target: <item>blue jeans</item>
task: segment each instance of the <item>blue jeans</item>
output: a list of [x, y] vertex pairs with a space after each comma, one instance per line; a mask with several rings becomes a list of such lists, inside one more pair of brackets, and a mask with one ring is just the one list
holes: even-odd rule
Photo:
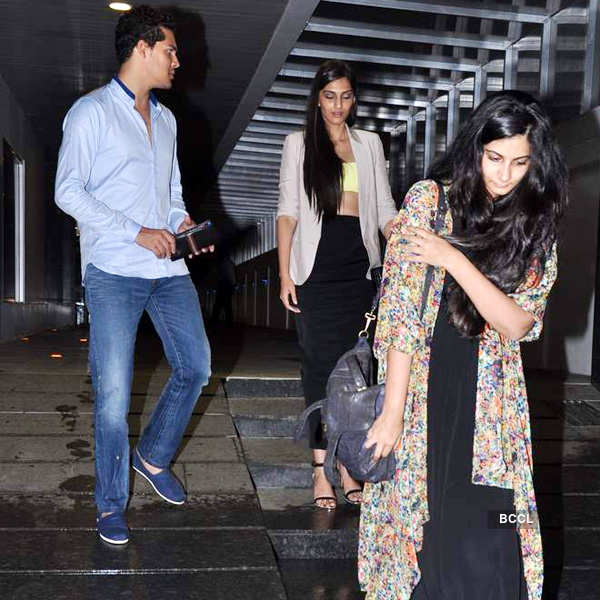
[[210, 349], [204, 326], [197, 293], [189, 276], [177, 276], [155, 279], [128, 277], [109, 274], [88, 263], [84, 278], [86, 301], [90, 316], [90, 364], [95, 402], [95, 444], [96, 504], [99, 512], [125, 511], [129, 495], [129, 466], [128, 415], [133, 374], [134, 349], [138, 325], [143, 312], [147, 311], [161, 339], [172, 373], [140, 438], [137, 447], [145, 461], [159, 468], [168, 468], [182, 438], [201, 390], [210, 378]]

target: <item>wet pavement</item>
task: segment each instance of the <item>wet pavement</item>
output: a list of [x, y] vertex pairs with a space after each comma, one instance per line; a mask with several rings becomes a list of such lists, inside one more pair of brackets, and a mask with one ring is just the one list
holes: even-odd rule
[[[335, 513], [312, 508], [310, 452], [291, 440], [296, 416], [303, 406], [298, 379], [299, 357], [293, 333], [254, 328], [209, 330], [214, 355], [213, 378], [202, 394], [173, 468], [188, 489], [189, 501], [181, 508], [162, 503], [143, 480], [132, 475], [132, 497], [128, 514], [132, 540], [124, 547], [109, 546], [98, 539], [94, 526], [93, 481], [93, 409], [87, 365], [87, 331], [83, 328], [48, 332], [0, 345], [0, 599], [170, 599], [357, 600], [364, 597], [358, 590], [355, 565], [359, 511], [341, 501]], [[529, 376], [536, 484], [544, 539], [546, 570], [545, 599], [584, 600], [600, 598], [600, 395], [585, 378], [556, 379], [539, 372]], [[157, 337], [146, 328], [138, 340], [130, 416], [131, 444], [135, 442], [169, 373]]]

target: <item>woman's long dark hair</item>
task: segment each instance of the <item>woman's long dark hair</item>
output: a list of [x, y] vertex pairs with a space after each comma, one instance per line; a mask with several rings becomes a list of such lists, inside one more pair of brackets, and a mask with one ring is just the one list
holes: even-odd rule
[[[341, 200], [342, 161], [337, 155], [326, 128], [319, 105], [319, 92], [332, 81], [346, 77], [350, 82], [355, 98], [357, 94], [356, 79], [353, 72], [346, 62], [335, 60], [328, 60], [321, 65], [313, 80], [306, 112], [306, 127], [304, 136], [305, 148], [303, 171], [304, 187], [311, 206], [317, 213], [319, 217], [331, 218], [337, 214]], [[346, 121], [348, 126], [352, 126], [356, 117], [356, 102], [355, 102]]]
[[[474, 111], [445, 155], [433, 165], [428, 175], [429, 178], [450, 183], [448, 198], [455, 231], [460, 233], [450, 237], [449, 241], [464, 249], [470, 259], [481, 272], [505, 293], [513, 293], [525, 279], [530, 266], [534, 264], [542, 278], [545, 261], [557, 237], [558, 223], [567, 205], [568, 170], [554, 138], [549, 117], [538, 101], [526, 93], [515, 91], [504, 91], [490, 96]], [[483, 146], [495, 140], [512, 137], [516, 135], [526, 135], [530, 145], [530, 161], [527, 173], [515, 188], [505, 195], [492, 199], [484, 184], [481, 169]], [[449, 320], [463, 336], [475, 336], [483, 332], [485, 321], [460, 286], [453, 281], [448, 288]]]

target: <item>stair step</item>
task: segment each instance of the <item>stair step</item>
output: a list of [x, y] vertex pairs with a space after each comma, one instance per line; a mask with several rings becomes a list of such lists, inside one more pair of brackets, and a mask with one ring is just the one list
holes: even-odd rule
[[282, 488], [286, 487], [301, 488], [311, 487], [312, 483], [311, 453], [309, 449], [289, 438], [273, 438], [269, 439], [253, 438], [244, 438], [242, 442], [247, 464], [256, 488]]
[[255, 416], [259, 416], [275, 418], [281, 418], [296, 417], [305, 409], [305, 403], [303, 397], [235, 397], [229, 399], [229, 404], [232, 415]]
[[282, 487], [307, 488], [312, 486], [312, 468], [309, 463], [305, 465], [297, 464], [272, 464], [248, 463], [248, 468], [255, 486], [260, 489], [263, 488], [278, 488]]
[[537, 493], [551, 493], [555, 494], [568, 493], [600, 493], [600, 468], [595, 465], [591, 466], [585, 465], [562, 465], [560, 464], [548, 465], [534, 465], [534, 486]]
[[[331, 513], [313, 506], [311, 452], [305, 445], [291, 439], [305, 402], [299, 393], [281, 393], [289, 381], [276, 384], [271, 380], [236, 381], [233, 394], [228, 390], [231, 413], [242, 444], [249, 471], [256, 487], [267, 532], [282, 569], [282, 575], [291, 593], [288, 598], [313, 597], [313, 589], [332, 590], [314, 598], [335, 598], [336, 580], [316, 569], [314, 577], [307, 576], [302, 564], [311, 569], [322, 561], [333, 561], [332, 565], [344, 565], [344, 575], [339, 579], [346, 588], [349, 598], [363, 598], [356, 582], [356, 558], [358, 539], [359, 509], [345, 505], [338, 489], [338, 507]], [[599, 574], [593, 568], [600, 550], [600, 457], [597, 440], [600, 435], [600, 425], [596, 421], [598, 407], [597, 392], [581, 385], [564, 386], [562, 394], [540, 385], [535, 391], [531, 403], [535, 464], [534, 475], [542, 526], [546, 565], [550, 574], [546, 587], [551, 597], [564, 600], [576, 591], [578, 597], [587, 600], [591, 595], [587, 593]], [[565, 565], [563, 578], [555, 577], [560, 565]], [[296, 585], [302, 571], [305, 586]]]
[[234, 423], [240, 437], [245, 438], [245, 437], [262, 438], [292, 437], [295, 433], [298, 423], [297, 419], [291, 417], [285, 418], [253, 417], [240, 415], [233, 417]]
[[600, 528], [580, 527], [572, 528], [542, 528], [542, 539], [545, 565], [551, 567], [559, 567], [563, 565], [567, 567], [582, 567], [597, 568], [600, 554]]
[[546, 568], [544, 574], [544, 589], [543, 598], [555, 598], [558, 600], [598, 600], [600, 589], [600, 568], [575, 568], [567, 567], [562, 569], [556, 568]]
[[99, 573], [92, 576], [67, 576], [63, 574], [21, 575], [0, 575], [0, 588], [5, 600], [66, 600], [81, 599], [122, 598], [154, 600], [175, 600], [184, 598], [186, 600], [230, 600], [241, 597], [245, 600], [285, 600], [289, 598], [284, 589], [281, 577], [277, 567], [270, 568], [219, 570], [212, 570], [192, 572], [161, 573], [145, 572], [136, 576], [128, 572], [124, 574], [111, 573], [105, 576]]
[[313, 559], [324, 558], [339, 559], [355, 557], [357, 552], [359, 515], [359, 508], [344, 503], [338, 491], [338, 506], [333, 512], [315, 507], [312, 502], [312, 489], [291, 489], [258, 490], [265, 525], [278, 559]]
[[229, 398], [236, 397], [298, 397], [303, 395], [301, 383], [300, 379], [282, 379], [258, 378], [228, 377], [224, 382], [224, 386], [226, 394]]
[[320, 531], [293, 529], [295, 530], [268, 530], [273, 548], [278, 559], [343, 559], [356, 557], [358, 544], [358, 530], [332, 529]]
[[600, 494], [571, 495], [549, 494], [538, 493], [536, 498], [540, 517], [540, 521], [543, 527], [593, 527], [600, 528]]
[[142, 529], [132, 531], [132, 543], [116, 550], [99, 542], [95, 528], [91, 527], [86, 530], [48, 530], [28, 529], [25, 536], [22, 530], [6, 530], [2, 532], [3, 542], [0, 552], [0, 574], [16, 574], [26, 572], [32, 574], [110, 575], [122, 573], [167, 572], [184, 572], [271, 569], [275, 567], [275, 561], [267, 533], [262, 527], [173, 529]]
[[273, 438], [269, 439], [257, 438], [247, 438], [242, 441], [246, 459], [251, 462], [270, 464], [310, 464], [311, 460], [311, 451], [305, 444], [296, 442], [293, 438]]
[[283, 398], [234, 398], [230, 399], [231, 412], [240, 437], [270, 438], [275, 437], [294, 437], [298, 416], [304, 408], [304, 399], [295, 397]]
[[352, 559], [343, 559], [331, 560], [327, 559], [313, 560], [306, 559], [302, 560], [285, 559], [278, 562], [287, 594], [288, 600], [362, 600], [366, 596], [359, 590], [356, 561]]

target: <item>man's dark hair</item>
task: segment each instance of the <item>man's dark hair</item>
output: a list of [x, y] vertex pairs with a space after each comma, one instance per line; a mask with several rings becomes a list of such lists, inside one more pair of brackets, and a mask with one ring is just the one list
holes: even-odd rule
[[129, 59], [136, 45], [140, 40], [144, 40], [152, 48], [157, 42], [166, 39], [160, 27], [164, 27], [174, 31], [175, 25], [171, 16], [146, 5], [139, 5], [122, 14], [118, 22], [115, 33], [115, 46], [118, 62], [122, 64]]

